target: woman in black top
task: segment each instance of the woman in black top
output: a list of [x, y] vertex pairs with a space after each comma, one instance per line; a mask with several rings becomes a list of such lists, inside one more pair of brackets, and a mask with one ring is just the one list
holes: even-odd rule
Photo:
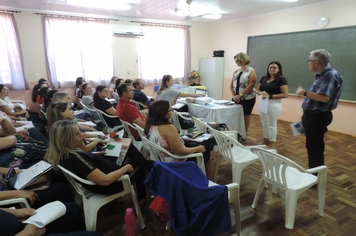
[[131, 145], [127, 151], [125, 160], [129, 162], [124, 161], [124, 165], [120, 166], [109, 160], [92, 153], [79, 151], [77, 148], [81, 146], [83, 141], [83, 137], [80, 132], [78, 127], [73, 121], [63, 120], [54, 123], [50, 130], [50, 143], [49, 148], [45, 156], [45, 159], [52, 164], [55, 171], [58, 171], [58, 165], [60, 165], [82, 178], [87, 179], [97, 184], [98, 185], [88, 185], [82, 184], [90, 191], [101, 194], [108, 195], [114, 194], [122, 191], [123, 189], [122, 183], [117, 181], [122, 175], [131, 173], [136, 169], [135, 174], [131, 175], [130, 176], [131, 181], [136, 183], [136, 187], [138, 194], [138, 199], [141, 206], [145, 204], [146, 189], [143, 183], [145, 179], [145, 170], [150, 171], [154, 163], [146, 160], [138, 150]]
[[281, 64], [277, 61], [272, 61], [267, 68], [267, 76], [265, 76], [261, 79], [255, 92], [263, 98], [261, 99], [268, 99], [268, 105], [267, 114], [260, 111], [259, 112], [260, 117], [263, 128], [263, 135], [264, 139], [263, 144], [267, 145], [269, 148], [273, 148], [274, 142], [276, 141], [277, 131], [277, 123], [278, 117], [281, 111], [282, 107], [281, 98], [288, 98], [288, 84], [287, 80], [283, 77], [282, 72], [282, 68]]
[[[105, 99], [108, 97], [109, 91], [107, 87], [102, 85], [98, 86], [97, 86], [96, 90], [93, 96], [94, 103], [94, 107], [104, 112], [109, 115], [113, 116], [117, 116], [116, 110], [112, 103]], [[119, 125], [122, 125], [119, 119], [120, 118], [112, 118], [106, 117], [104, 114], [104, 118], [110, 128], [112, 128]]]

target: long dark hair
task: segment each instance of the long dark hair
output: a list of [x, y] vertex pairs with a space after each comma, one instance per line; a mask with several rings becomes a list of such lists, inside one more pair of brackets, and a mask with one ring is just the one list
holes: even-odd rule
[[107, 89], [107, 87], [103, 85], [98, 85], [100, 86], [97, 86], [96, 90], [93, 96], [93, 100], [95, 101], [99, 99], [99, 97], [98, 92], [102, 92], [106, 87]]
[[162, 78], [161, 84], [158, 91], [157, 90], [157, 94], [161, 94], [163, 90], [166, 90], [164, 89], [168, 88], [167, 83], [169, 81], [173, 78], [171, 75], [164, 75]]
[[274, 80], [277, 84], [279, 80], [279, 78], [283, 76], [282, 70], [282, 66], [280, 62], [276, 61], [273, 61], [269, 63], [267, 67], [267, 75], [264, 80], [263, 82], [264, 82], [271, 78], [271, 76], [269, 72], [269, 66], [273, 64], [275, 64], [279, 67], [279, 71], [278, 72], [275, 76]]
[[42, 110], [43, 110], [45, 113], [47, 108], [51, 103], [51, 99], [52, 99], [54, 94], [59, 91], [57, 90], [52, 90], [50, 91], [46, 94], [44, 96], [44, 105]]
[[164, 100], [157, 100], [150, 104], [148, 114], [146, 121], [146, 125], [144, 131], [144, 132], [147, 136], [152, 125], [159, 126], [159, 125], [172, 124], [167, 118], [166, 116], [170, 107], [170, 103], [168, 101]]
[[82, 97], [83, 97], [85, 92], [84, 91], [88, 85], [91, 85], [87, 83], [83, 85], [82, 84], [81, 93]]
[[[84, 81], [85, 81], [83, 77], [78, 77], [76, 80], [76, 88], [80, 88], [79, 87], [79, 84], [80, 86], [83, 82]], [[77, 96], [76, 91], [76, 89], [74, 91], [74, 95]]]
[[118, 86], [120, 85], [121, 81], [123, 81], [123, 79], [122, 78], [118, 78], [115, 83], [115, 87], [114, 91], [116, 92]]
[[39, 90], [39, 94], [42, 99], [44, 99], [45, 95], [49, 92], [50, 88], [48, 87], [44, 87]]
[[42, 78], [37, 82], [39, 83], [35, 85], [33, 89], [32, 94], [31, 100], [35, 103], [36, 103], [37, 99], [37, 95], [39, 94], [39, 90], [40, 90], [42, 84], [46, 83], [47, 80], [43, 78]]

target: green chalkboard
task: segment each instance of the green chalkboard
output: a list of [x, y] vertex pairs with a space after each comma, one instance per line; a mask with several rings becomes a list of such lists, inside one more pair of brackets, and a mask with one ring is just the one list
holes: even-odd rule
[[345, 100], [356, 101], [356, 26], [351, 27], [347, 27], [308, 31], [270, 35], [254, 36], [248, 37], [247, 52], [251, 59], [250, 66], [256, 70], [258, 82], [266, 73], [268, 64], [272, 61], [278, 61], [282, 64], [283, 74], [288, 81], [290, 94], [294, 94], [299, 83], [308, 91], [314, 80], [314, 72], [310, 71], [307, 62], [311, 51], [318, 49], [324, 49], [330, 52], [331, 56], [331, 66], [340, 72], [343, 77], [343, 85], [341, 99]]

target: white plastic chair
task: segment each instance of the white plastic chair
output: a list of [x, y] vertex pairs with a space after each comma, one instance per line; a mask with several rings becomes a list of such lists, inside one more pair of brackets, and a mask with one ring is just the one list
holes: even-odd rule
[[[136, 124], [133, 124], [138, 132], [142, 141], [143, 147], [143, 152], [145, 156], [145, 153], [147, 158], [147, 155], [150, 149], [149, 148], [148, 144], [145, 142], [144, 142], [142, 138], [144, 137], [145, 139], [144, 129]], [[156, 159], [154, 157], [150, 156], [150, 159], [156, 161]]]
[[181, 117], [183, 119], [187, 120], [191, 120], [191, 118], [184, 117], [183, 115], [189, 115], [189, 113], [187, 112], [178, 112], [174, 110], [173, 111], [173, 122], [178, 128], [180, 135], [183, 135], [188, 134], [188, 130], [186, 129], [182, 129], [182, 128], [179, 121], [179, 117]]
[[[195, 122], [195, 125], [198, 131], [200, 132], [209, 133], [213, 133], [211, 132], [215, 130], [211, 127], [205, 122], [200, 118], [191, 117], [192, 121]], [[219, 131], [229, 136], [230, 138], [237, 139], [237, 131]]]
[[133, 100], [130, 101], [134, 102], [139, 110], [146, 109], [148, 109], [147, 105], [145, 105], [140, 102]]
[[241, 180], [241, 175], [244, 168], [254, 162], [259, 160], [258, 156], [251, 152], [250, 148], [254, 147], [267, 148], [266, 145], [245, 146], [241, 144], [235, 139], [230, 138], [229, 136], [219, 131], [211, 129], [218, 145], [218, 153], [221, 154], [217, 156], [217, 166], [216, 171], [217, 171], [221, 161], [221, 157], [232, 164], [232, 170], [233, 182], [240, 184]]
[[[296, 206], [298, 198], [300, 195], [311, 187], [316, 184], [318, 189], [319, 215], [323, 216], [324, 210], [326, 189], [327, 171], [327, 166], [321, 166], [306, 170], [296, 163], [276, 153], [260, 148], [251, 148], [251, 152], [255, 153], [259, 158], [262, 164], [263, 172], [252, 206], [255, 209], [264, 186], [264, 181], [269, 183], [278, 188], [285, 190], [286, 198], [286, 213], [285, 227], [289, 229], [293, 229], [294, 225], [296, 210]], [[318, 173], [318, 176], [313, 175], [313, 173]]]
[[0, 201], [0, 206], [10, 205], [19, 204], [20, 204], [21, 208], [30, 208], [30, 206], [26, 198], [16, 198], [12, 199], [4, 200]]
[[117, 101], [119, 101], [119, 96], [116, 92], [112, 92], [113, 98]]
[[130, 179], [128, 175], [123, 175], [117, 180], [122, 182], [124, 189], [123, 191], [112, 195], [104, 195], [93, 193], [88, 190], [80, 184], [83, 183], [89, 185], [97, 185], [91, 181], [81, 178], [65, 168], [60, 165], [57, 165], [74, 188], [78, 194], [82, 197], [84, 212], [86, 228], [87, 231], [96, 231], [97, 215], [100, 208], [104, 205], [126, 194], [130, 194], [133, 201], [134, 207], [142, 230], [145, 226], [140, 208], [133, 188], [131, 184]]
[[151, 160], [162, 161], [160, 162], [165, 162], [165, 160], [166, 159], [162, 158], [162, 153], [165, 153], [166, 155], [178, 160], [190, 158], [194, 157], [197, 159], [197, 163], [198, 167], [202, 170], [202, 172], [206, 175], [204, 160], [203, 155], [202, 153], [195, 153], [187, 155], [181, 156], [175, 155], [169, 152], [165, 149], [161, 147], [155, 143], [149, 140], [145, 137], [141, 137], [141, 138], [146, 145], [149, 146]]
[[95, 109], [92, 109], [88, 107], [80, 100], [81, 101], [79, 101], [85, 111], [89, 114], [90, 114], [91, 117], [94, 123], [96, 124], [101, 122], [101, 119], [97, 119], [95, 120], [93, 115], [91, 114], [97, 114]]
[[[135, 139], [131, 133], [129, 127], [133, 128], [133, 129], [137, 130], [136, 126], [133, 125], [128, 122], [124, 121], [120, 119], [120, 120], [123, 125], [125, 130], [128, 134], [131, 139], [132, 139], [134, 147], [135, 146], [140, 151], [143, 146], [143, 142], [142, 140], [140, 141], [135, 140]], [[145, 149], [143, 150], [144, 154], [142, 154], [146, 157], [147, 156], [147, 152], [146, 150], [148, 149]]]
[[120, 119], [116, 116], [109, 115], [102, 111], [96, 108], [95, 109], [96, 113], [97, 113], [101, 120], [105, 127], [106, 125], [109, 134], [110, 133], [116, 131], [116, 130], [124, 128], [124, 126], [123, 125], [119, 125], [112, 128], [108, 126], [108, 125], [105, 119], [104, 120], [104, 116], [108, 117], [109, 118]]
[[46, 120], [48, 120], [47, 115], [41, 108], [40, 111]]

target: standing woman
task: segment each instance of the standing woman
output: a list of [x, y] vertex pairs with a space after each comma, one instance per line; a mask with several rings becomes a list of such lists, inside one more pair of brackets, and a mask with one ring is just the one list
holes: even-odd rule
[[269, 148], [273, 148], [273, 145], [276, 140], [277, 132], [277, 123], [278, 117], [281, 111], [282, 107], [281, 98], [288, 98], [288, 84], [287, 80], [283, 77], [282, 72], [282, 68], [281, 64], [277, 61], [272, 61], [267, 68], [267, 76], [262, 77], [260, 81], [256, 90], [256, 94], [261, 95], [263, 99], [269, 98], [267, 114], [260, 112], [259, 113], [262, 125], [263, 125], [263, 135], [264, 139], [263, 144], [267, 145]]
[[250, 115], [254, 106], [256, 94], [255, 95], [254, 88], [257, 78], [255, 70], [247, 65], [250, 63], [250, 57], [246, 54], [242, 52], [234, 56], [235, 62], [239, 68], [233, 74], [232, 80], [230, 85], [230, 89], [232, 96], [232, 100], [236, 103], [242, 105], [244, 113], [244, 118], [245, 124], [246, 136], [250, 123]]

